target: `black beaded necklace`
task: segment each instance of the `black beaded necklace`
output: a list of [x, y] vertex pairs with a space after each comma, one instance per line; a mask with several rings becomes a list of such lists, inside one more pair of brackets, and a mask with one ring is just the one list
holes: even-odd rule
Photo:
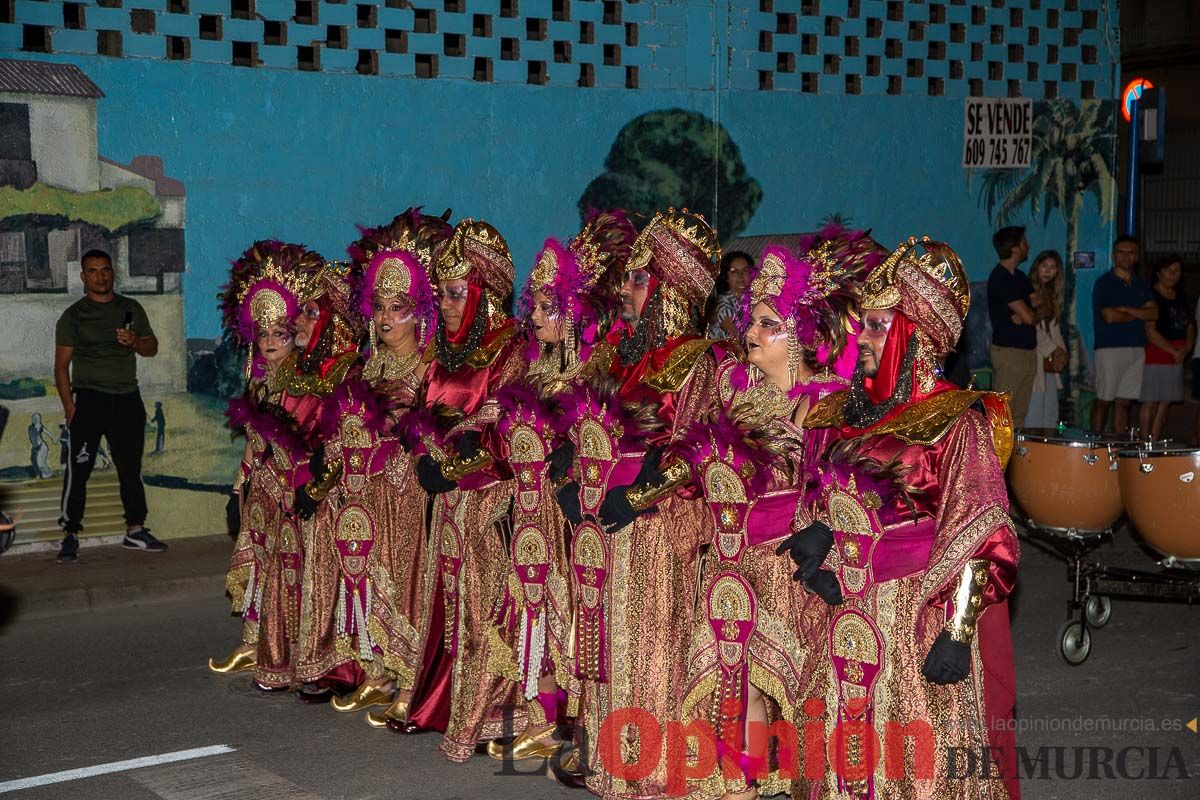
[[[638, 363], [645, 355], [649, 349], [657, 349], [665, 345], [665, 337], [661, 322], [662, 297], [657, 287], [647, 301], [632, 333], [621, 338], [617, 345], [617, 354], [623, 367]], [[651, 337], [651, 326], [655, 331]]]
[[908, 341], [896, 384], [890, 397], [877, 405], [872, 403], [865, 390], [863, 374], [861, 364], [857, 366], [851, 382], [851, 388], [844, 407], [844, 419], [850, 426], [861, 429], [872, 426], [897, 407], [908, 402], [912, 395], [914, 361], [917, 349], [915, 332]]
[[455, 350], [446, 333], [444, 317], [439, 314], [435, 338], [435, 351], [438, 362], [450, 372], [456, 372], [465, 364], [470, 356], [478, 349], [487, 330], [488, 324], [489, 307], [486, 296], [481, 296], [474, 318], [468, 331], [464, 345], [461, 349]]
[[302, 353], [298, 359], [298, 366], [301, 373], [307, 375], [315, 373], [332, 351], [332, 346], [335, 333], [333, 320], [329, 319], [321, 333], [314, 347], [306, 353]]

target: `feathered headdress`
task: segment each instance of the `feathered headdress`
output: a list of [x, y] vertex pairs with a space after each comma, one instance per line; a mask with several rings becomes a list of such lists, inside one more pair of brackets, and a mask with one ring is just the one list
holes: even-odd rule
[[827, 366], [833, 366], [843, 354], [848, 334], [853, 333], [861, 287], [867, 273], [882, 260], [884, 252], [865, 231], [849, 231], [837, 225], [829, 225], [817, 233], [802, 237], [797, 255], [780, 246], [769, 246], [752, 273], [749, 289], [743, 294], [740, 321], [743, 331], [749, 326], [753, 309], [760, 302], [766, 303], [784, 320], [798, 347], [819, 350], [819, 360]]
[[[445, 218], [449, 213], [436, 217], [421, 213], [420, 207], [410, 207], [387, 224], [373, 228], [360, 227], [362, 237], [348, 248], [348, 253], [357, 268], [354, 286], [354, 307], [368, 321], [373, 315], [373, 297], [403, 297], [412, 304], [417, 322], [419, 346], [424, 349], [433, 334], [436, 324], [437, 308], [430, 271], [435, 256], [450, 238], [453, 231]], [[374, 347], [373, 332], [369, 344]]]
[[365, 267], [376, 253], [385, 250], [399, 250], [411, 253], [428, 274], [438, 252], [451, 237], [454, 230], [447, 221], [450, 211], [445, 211], [441, 217], [422, 213], [421, 207], [410, 207], [386, 224], [371, 228], [360, 226], [361, 238], [348, 247], [348, 254], [353, 262]]
[[520, 316], [527, 318], [533, 313], [533, 293], [540, 291], [549, 296], [559, 310], [565, 323], [570, 327], [564, 338], [571, 340], [578, 333], [596, 329], [606, 313], [615, 309], [620, 282], [638, 232], [623, 210], [612, 210], [592, 214], [582, 230], [565, 245], [553, 238], [547, 239], [517, 304]]
[[250, 345], [254, 340], [258, 329], [280, 322], [293, 320], [301, 305], [315, 290], [325, 263], [320, 254], [309, 250], [302, 245], [285, 243], [277, 240], [257, 241], [232, 263], [230, 278], [219, 297], [224, 329], [233, 332], [240, 345]]

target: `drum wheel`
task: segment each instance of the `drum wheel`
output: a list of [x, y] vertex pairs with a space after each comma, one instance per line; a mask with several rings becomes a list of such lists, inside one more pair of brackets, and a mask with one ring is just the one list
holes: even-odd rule
[[1068, 665], [1077, 666], [1083, 663], [1087, 658], [1090, 652], [1091, 640], [1090, 633], [1086, 626], [1079, 620], [1069, 620], [1060, 627], [1058, 634], [1058, 652], [1060, 656]]
[[1086, 619], [1089, 627], [1098, 629], [1104, 627], [1110, 620], [1112, 613], [1112, 605], [1109, 596], [1092, 595], [1087, 598], [1085, 609]]

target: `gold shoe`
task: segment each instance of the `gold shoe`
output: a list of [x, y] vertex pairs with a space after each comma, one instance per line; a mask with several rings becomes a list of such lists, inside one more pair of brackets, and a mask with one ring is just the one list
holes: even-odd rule
[[382, 712], [376, 711], [368, 712], [366, 716], [367, 723], [374, 728], [386, 728], [389, 720], [393, 719], [402, 721], [406, 719], [408, 714], [409, 700], [398, 697], [395, 701]]
[[561, 741], [553, 740], [547, 743], [539, 740], [549, 735], [557, 728], [556, 724], [550, 724], [544, 727], [521, 733], [506, 747], [501, 744], [499, 740], [492, 740], [487, 747], [487, 752], [490, 757], [496, 760], [508, 760], [517, 761], [538, 758], [545, 758], [554, 755], [562, 745]]
[[219, 662], [209, 658], [208, 665], [210, 670], [219, 674], [229, 674], [252, 669], [256, 666], [256, 656], [254, 652], [236, 651], [225, 659]]
[[381, 705], [388, 706], [392, 703], [394, 689], [383, 689], [364, 684], [349, 694], [333, 698], [330, 702], [331, 706], [338, 712], [353, 712]]

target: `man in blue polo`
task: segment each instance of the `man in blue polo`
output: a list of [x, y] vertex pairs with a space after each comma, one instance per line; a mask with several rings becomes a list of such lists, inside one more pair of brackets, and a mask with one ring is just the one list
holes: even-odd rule
[[1157, 306], [1148, 285], [1134, 272], [1140, 255], [1138, 242], [1133, 236], [1123, 235], [1115, 240], [1112, 253], [1113, 268], [1098, 279], [1093, 289], [1093, 305], [1095, 340], [1096, 399], [1091, 413], [1091, 428], [1098, 432], [1104, 432], [1109, 408], [1113, 406], [1113, 431], [1123, 432], [1128, 428], [1130, 405], [1140, 397], [1145, 355], [1146, 323], [1157, 320]]

